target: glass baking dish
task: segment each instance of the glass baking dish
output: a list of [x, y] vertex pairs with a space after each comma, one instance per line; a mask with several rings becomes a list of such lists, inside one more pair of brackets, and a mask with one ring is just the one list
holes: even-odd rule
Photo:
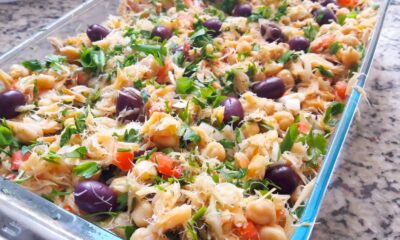
[[[71, 213], [7, 180], [0, 179], [0, 236], [12, 239], [114, 239], [120, 239], [111, 233], [78, 217]], [[341, 119], [330, 142], [329, 149], [317, 178], [316, 183], [300, 220], [300, 225], [295, 231], [291, 239], [308, 239], [310, 235], [335, 165], [351, 123], [361, 96], [360, 89], [364, 87], [373, 58], [385, 16], [390, 0], [381, 0], [380, 5], [380, 10], [375, 30], [371, 36], [355, 87], [352, 91]], [[65, 38], [85, 31], [88, 25], [105, 21], [109, 15], [116, 14], [120, 0], [89, 0], [21, 44], [0, 57], [0, 69], [8, 69], [11, 64], [20, 62], [27, 59], [39, 59], [51, 54], [53, 50], [47, 38], [53, 36]]]

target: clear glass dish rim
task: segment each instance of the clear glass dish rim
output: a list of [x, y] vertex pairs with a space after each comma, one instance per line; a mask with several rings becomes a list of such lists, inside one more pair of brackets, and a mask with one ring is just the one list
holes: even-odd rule
[[[302, 240], [309, 239], [321, 206], [325, 194], [339, 155], [355, 114], [361, 95], [360, 91], [354, 88], [348, 100], [344, 111], [329, 145], [328, 151], [325, 157], [314, 187], [300, 220], [300, 226], [296, 228], [291, 238], [293, 240]], [[76, 8], [52, 23], [17, 46], [5, 52], [0, 58], [0, 64], [21, 53], [18, 50], [23, 49], [57, 29], [59, 26], [69, 21], [70, 18], [88, 10], [99, 2], [99, 0], [88, 0]], [[391, 0], [383, 0], [379, 3], [380, 8], [377, 22], [368, 46], [359, 72], [359, 76], [356, 83], [356, 87], [363, 89], [372, 63], [377, 45], [388, 7], [389, 7]], [[71, 214], [61, 208], [58, 208], [60, 212]], [[30, 192], [19, 186], [17, 187], [23, 191]], [[91, 224], [98, 228], [95, 224]]]
[[373, 60], [376, 50], [377, 45], [388, 8], [390, 4], [391, 0], [382, 0], [379, 5], [379, 10], [378, 19], [370, 40], [361, 66], [358, 74], [359, 74], [354, 88], [352, 89], [351, 94], [347, 101], [346, 106], [329, 145], [328, 151], [324, 159], [313, 190], [307, 202], [299, 224], [291, 238], [293, 240], [302, 240], [309, 239], [330, 181], [334, 169], [355, 114], [362, 94], [359, 90], [364, 88]]

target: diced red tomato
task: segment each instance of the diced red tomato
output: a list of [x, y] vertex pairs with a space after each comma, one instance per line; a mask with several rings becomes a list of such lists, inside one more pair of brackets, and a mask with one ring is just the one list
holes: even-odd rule
[[301, 120], [301, 121], [297, 123], [297, 125], [299, 132], [305, 134], [309, 132], [310, 128], [310, 124], [305, 120]]
[[253, 222], [249, 221], [245, 225], [237, 229], [237, 231], [234, 231], [239, 235], [239, 239], [242, 240], [258, 240], [260, 239], [258, 231]]
[[335, 96], [337, 101], [344, 101], [346, 98], [347, 87], [347, 83], [343, 81], [338, 81], [335, 85]]
[[326, 34], [316, 39], [312, 42], [311, 43], [311, 48], [310, 46], [311, 52], [319, 52], [330, 47], [330, 45], [334, 42], [335, 38], [334, 35], [330, 34]]
[[353, 8], [358, 4], [358, 0], [338, 0], [337, 2], [339, 6], [344, 7], [348, 7]]
[[68, 205], [64, 205], [63, 208], [68, 211], [75, 214], [75, 212], [70, 205], [66, 204]]
[[134, 154], [131, 152], [117, 152], [116, 157], [113, 162], [113, 164], [123, 171], [127, 171], [131, 170], [133, 166]]
[[18, 171], [21, 165], [21, 164], [29, 158], [31, 154], [30, 152], [27, 152], [24, 156], [21, 151], [17, 151], [12, 154], [11, 165], [11, 170]]
[[165, 61], [164, 65], [159, 71], [157, 75], [157, 82], [160, 83], [164, 83], [166, 82], [168, 77], [168, 73], [171, 69], [172, 65], [171, 63], [171, 59], [169, 58], [168, 57]]
[[158, 171], [162, 174], [167, 177], [173, 177], [178, 178], [182, 176], [182, 167], [176, 163], [175, 164], [174, 160], [167, 155], [161, 152], [156, 152], [151, 155], [151, 161], [157, 164]]
[[193, 4], [192, 0], [184, 0], [184, 5], [188, 7], [192, 5]]
[[183, 46], [183, 52], [185, 56], [188, 56], [189, 55], [190, 45], [188, 42], [185, 42]]

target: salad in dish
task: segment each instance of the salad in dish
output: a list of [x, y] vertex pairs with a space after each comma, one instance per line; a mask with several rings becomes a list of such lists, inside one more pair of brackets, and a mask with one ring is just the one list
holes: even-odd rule
[[327, 150], [328, 142], [344, 108], [347, 96], [354, 82], [377, 17], [377, 8], [372, 2], [361, 0], [331, 0], [309, 1], [288, 0], [216, 1], [182, 0], [122, 0], [118, 16], [110, 16], [106, 22], [93, 24], [83, 33], [63, 39], [53, 37], [49, 38], [55, 53], [43, 59], [29, 59], [11, 66], [7, 72], [0, 70], [0, 79], [5, 89], [0, 94], [0, 174], [67, 210], [114, 232], [125, 239], [289, 239], [295, 228], [305, 223], [300, 218]]

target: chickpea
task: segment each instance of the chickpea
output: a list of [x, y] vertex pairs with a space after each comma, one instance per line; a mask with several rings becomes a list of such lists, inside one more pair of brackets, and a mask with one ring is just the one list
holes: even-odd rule
[[288, 88], [292, 88], [294, 86], [295, 82], [295, 81], [290, 71], [286, 69], [285, 69], [281, 71], [277, 74], [277, 77], [281, 78], [285, 84], [286, 87]]
[[264, 156], [258, 155], [254, 157], [253, 157], [249, 165], [248, 164], [248, 169], [247, 176], [251, 178], [252, 179], [258, 179], [260, 180], [264, 178], [266, 167], [268, 163], [268, 158]]
[[274, 113], [273, 117], [275, 118], [279, 125], [280, 129], [281, 129], [284, 131], [294, 122], [294, 118], [292, 114], [289, 112], [283, 111], [278, 112]]
[[220, 161], [224, 161], [226, 156], [225, 150], [223, 146], [219, 143], [214, 141], [207, 144], [207, 145], [201, 154], [209, 158], [216, 158]]
[[70, 60], [74, 60], [79, 58], [81, 54], [79, 49], [75, 47], [71, 46], [66, 46], [61, 48], [60, 47], [59, 51], [61, 55], [66, 56], [67, 59]]
[[128, 184], [127, 180], [128, 180], [126, 176], [122, 176], [124, 177], [120, 177], [113, 179], [110, 185], [110, 187], [115, 193], [120, 194], [128, 192]]
[[204, 148], [207, 144], [209, 141], [210, 143], [210, 138], [207, 134], [205, 130], [200, 127], [192, 127], [192, 130], [197, 133], [200, 137], [200, 141], [199, 144], [200, 148]]
[[40, 89], [42, 90], [51, 89], [54, 87], [56, 81], [55, 77], [49, 75], [41, 74], [36, 78], [36, 86]]
[[152, 140], [157, 146], [161, 148], [172, 147], [176, 147], [178, 146], [180, 141], [179, 137], [175, 135], [165, 136], [158, 135], [154, 135], [152, 138]]
[[243, 41], [239, 42], [239, 43], [236, 48], [237, 52], [241, 53], [242, 52], [248, 53], [249, 52], [252, 50], [252, 47], [250, 43], [246, 41]]
[[9, 74], [15, 79], [19, 79], [17, 78], [28, 76], [29, 74], [29, 70], [23, 66], [19, 64], [14, 64], [10, 66]]
[[260, 129], [257, 123], [255, 122], [245, 122], [242, 127], [242, 131], [245, 137], [247, 138], [254, 135], [258, 134], [260, 131]]
[[139, 227], [144, 227], [148, 226], [149, 222], [147, 221], [152, 217], [153, 213], [152, 205], [148, 202], [146, 201], [142, 201], [137, 204], [136, 205], [133, 212], [132, 213], [132, 218], [135, 224]]
[[283, 228], [281, 226], [277, 225], [272, 225], [274, 226], [265, 226], [260, 229], [260, 240], [286, 240], [288, 239]]
[[148, 228], [140, 228], [136, 230], [131, 237], [130, 240], [154, 240], [157, 238], [153, 235], [155, 234]]
[[347, 68], [350, 68], [356, 64], [358, 64], [360, 61], [361, 57], [360, 53], [355, 50], [355, 49], [351, 47], [345, 50], [341, 49], [338, 53], [338, 55], [342, 62]]
[[154, 163], [153, 163], [149, 161], [141, 161], [137, 163], [133, 169], [133, 174], [140, 180], [145, 182], [151, 179], [156, 176], [157, 176], [157, 170]]
[[241, 168], [247, 168], [250, 162], [246, 155], [244, 153], [240, 152], [236, 152], [234, 156], [235, 161], [236, 165], [240, 167]]
[[259, 199], [254, 201], [253, 201], [248, 204], [246, 210], [246, 217], [254, 222], [254, 223], [264, 225], [268, 225], [276, 222], [276, 212], [274, 203], [271, 200], [267, 199]]

